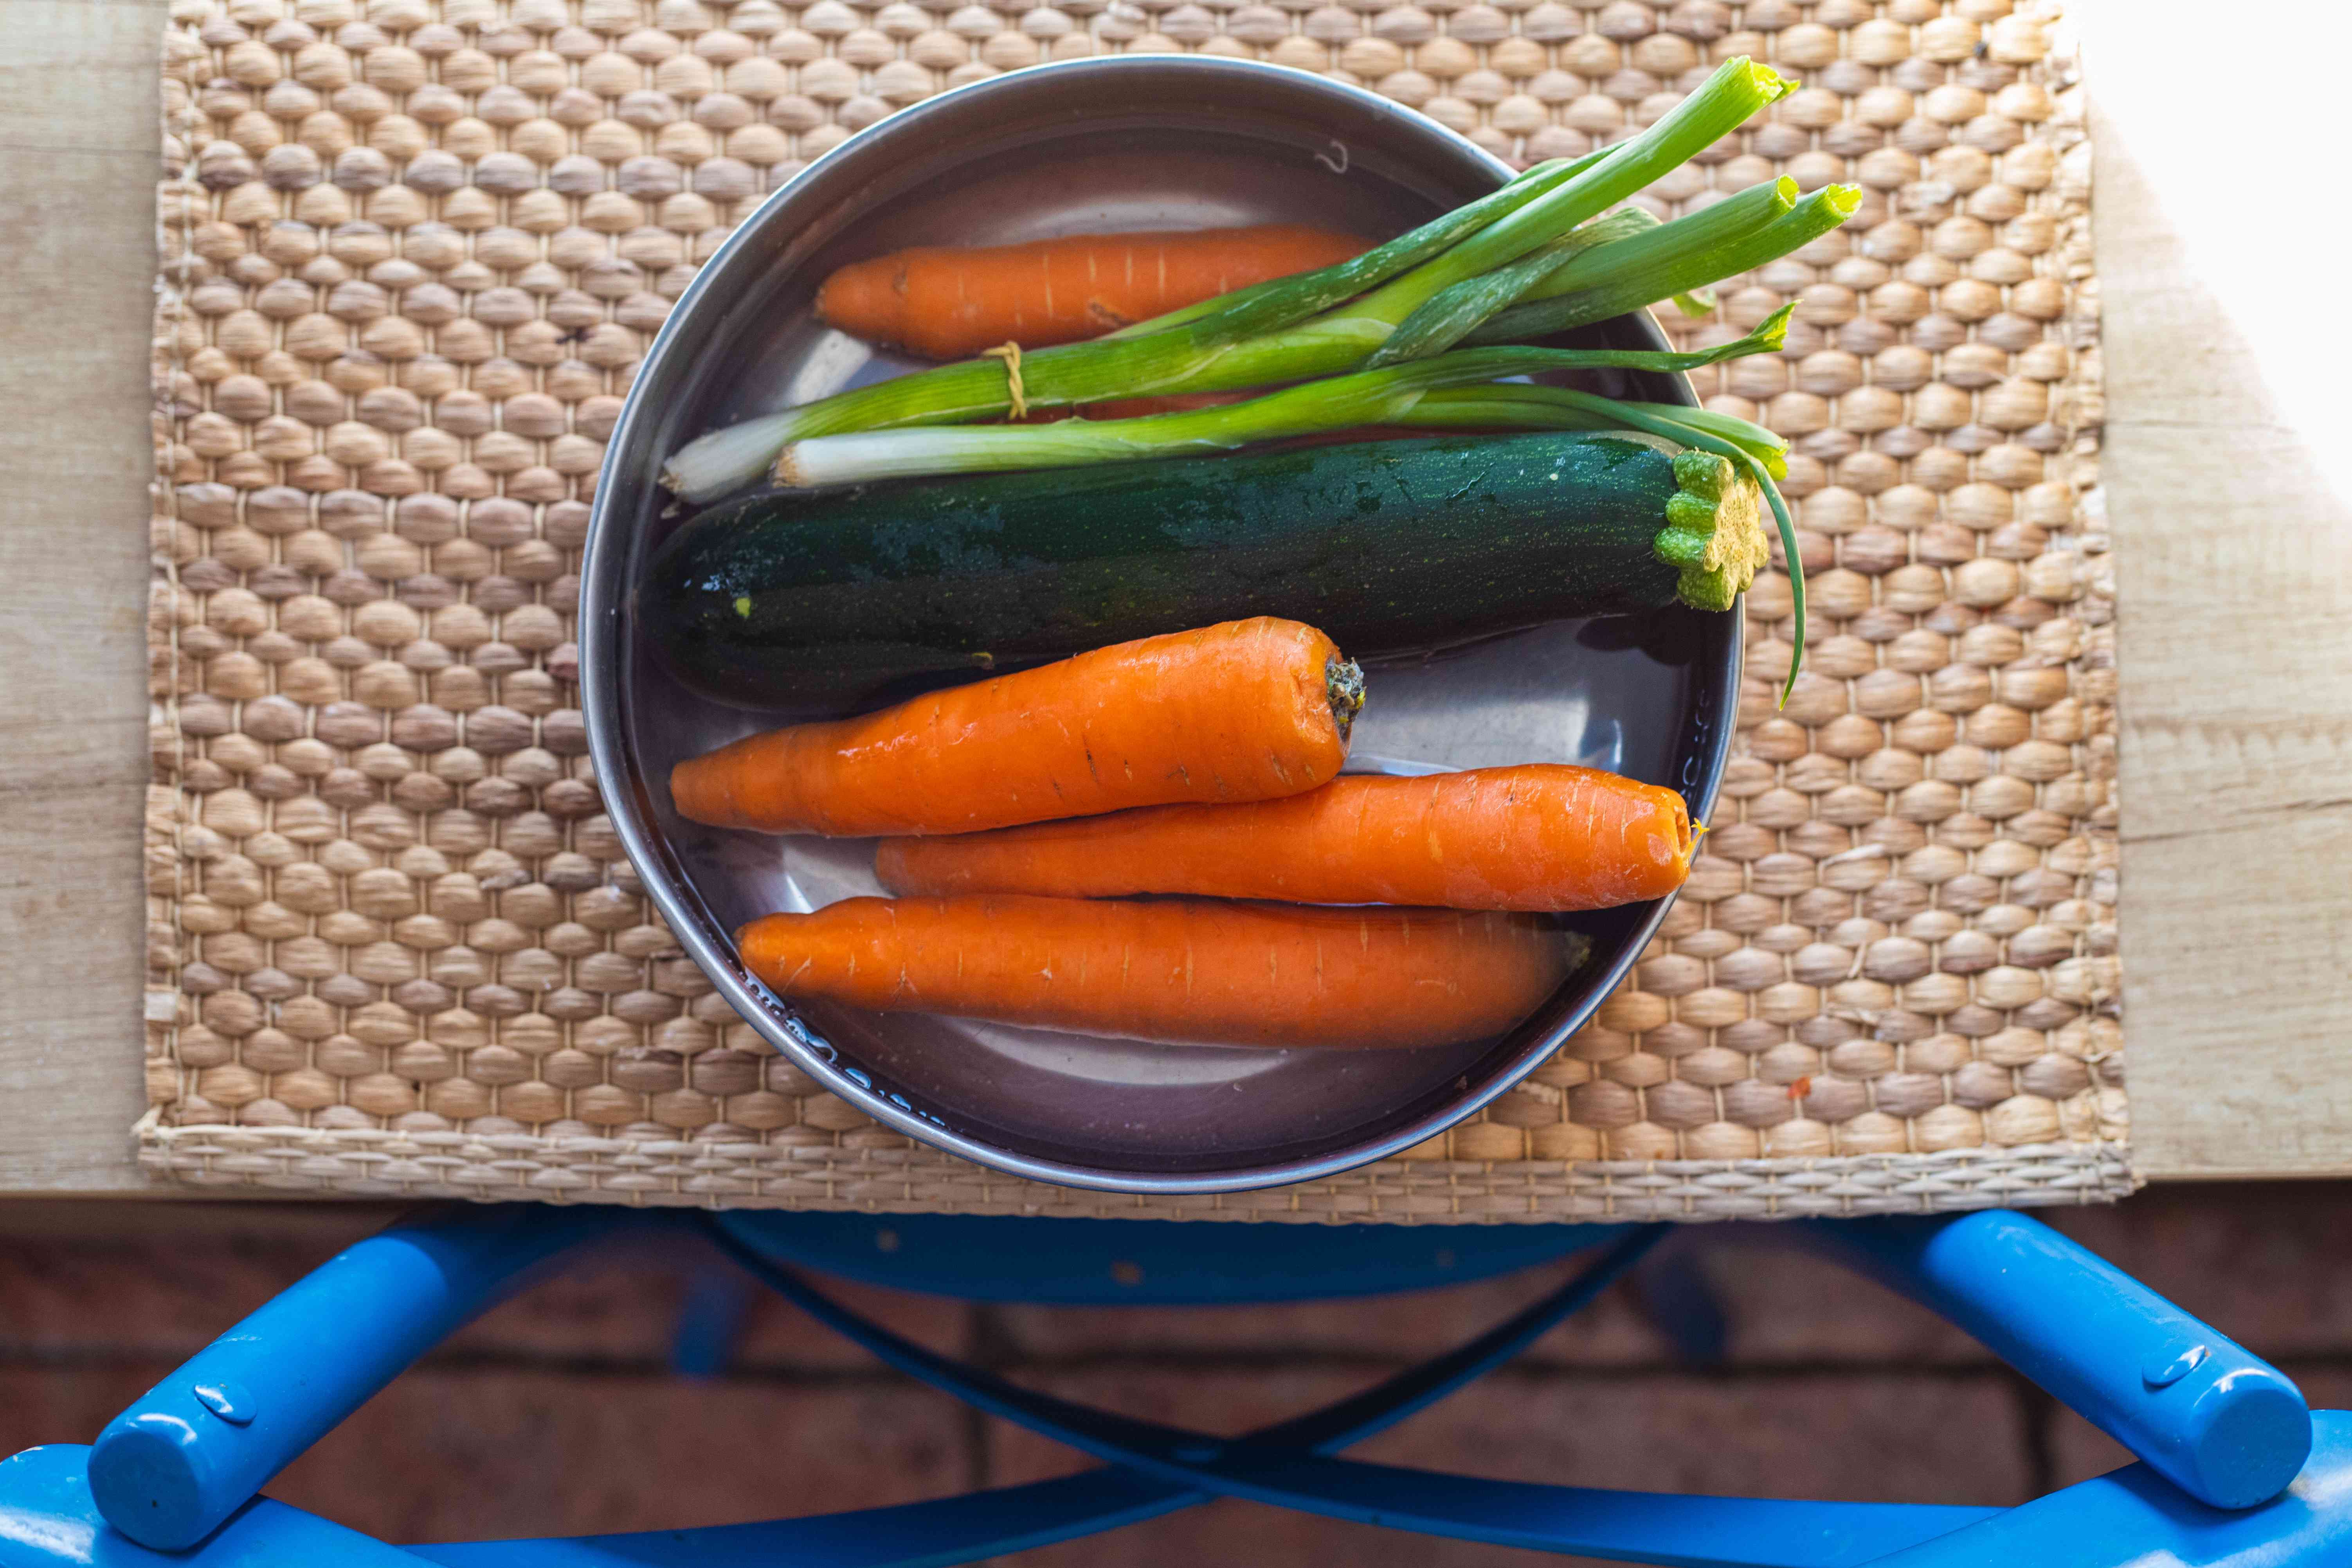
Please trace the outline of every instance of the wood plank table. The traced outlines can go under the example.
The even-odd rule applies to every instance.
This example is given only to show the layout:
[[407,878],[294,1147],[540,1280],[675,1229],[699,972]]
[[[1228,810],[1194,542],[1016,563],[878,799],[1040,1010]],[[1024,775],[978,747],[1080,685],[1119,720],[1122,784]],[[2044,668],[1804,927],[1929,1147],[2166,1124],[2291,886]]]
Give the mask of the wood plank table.
[[[2323,79],[2352,30],[2342,14],[2294,7],[2295,50],[2273,49],[2278,30],[2215,27],[2212,8],[2151,0],[2094,0],[2084,6],[2096,113],[2096,230],[2107,378],[2105,491],[2119,556],[2125,980],[2136,1160],[2151,1179],[2352,1173],[2352,903],[2341,887],[2352,868],[2352,504],[2322,454],[2341,442],[2351,312],[2325,292],[2336,280],[2329,129],[2341,92]],[[139,843],[146,766],[143,627],[149,331],[160,0],[0,0],[0,1194],[142,1193],[127,1131],[141,1110],[142,898]]]

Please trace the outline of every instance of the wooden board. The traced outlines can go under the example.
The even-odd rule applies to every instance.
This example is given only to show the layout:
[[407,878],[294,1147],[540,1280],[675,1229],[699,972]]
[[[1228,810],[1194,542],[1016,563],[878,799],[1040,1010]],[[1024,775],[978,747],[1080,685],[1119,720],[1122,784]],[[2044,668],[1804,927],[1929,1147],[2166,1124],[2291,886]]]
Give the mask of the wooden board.
[[[2121,561],[2125,858],[2123,935],[2137,1156],[2152,1178],[2352,1173],[2352,908],[2343,890],[2352,844],[2352,506],[2335,491],[2307,433],[2330,414],[2300,382],[2285,411],[2263,382],[2283,376],[2274,333],[2251,342],[2235,321],[2265,289],[2310,289],[2308,357],[2343,376],[2342,310],[2327,299],[2325,195],[2266,201],[2263,182],[2315,178],[2310,161],[2267,174],[2234,153],[2235,195],[2176,150],[2179,84],[2195,82],[2197,135],[2262,125],[2268,143],[2326,149],[2325,92],[2304,112],[2279,72],[2324,68],[2328,47],[2253,58],[2263,30],[2244,31],[2244,69],[2208,57],[2233,40],[2185,5],[2129,6],[2103,2],[2089,11],[2091,79],[2101,86],[2097,211],[2108,385],[2106,489]],[[147,380],[158,0],[3,0],[8,42],[0,70],[0,300],[11,337],[0,370],[0,1193],[139,1191],[127,1131],[141,1109],[139,822],[144,776],[143,605]],[[2271,234],[2275,256],[2312,259],[2277,278],[2235,277],[2182,237],[2222,200]]]
[[130,1128],[142,1110],[143,900],[140,847],[146,763],[144,610],[147,572],[148,373],[157,142],[155,64],[164,6],[151,0],[0,0],[0,307],[9,339],[0,356],[0,1192],[89,1192],[145,1187],[131,1160]]
[[2295,50],[2265,49],[2263,28],[2213,26],[2210,7],[2105,1],[2091,11],[2086,68],[2097,107],[2095,211],[2108,388],[2105,478],[2119,563],[2123,863],[2121,931],[2135,1164],[2153,1178],[2352,1173],[2352,508],[2331,424],[2352,413],[2341,272],[2321,261],[2341,222],[2314,184],[2341,95],[2326,79],[2342,18],[2299,12]]

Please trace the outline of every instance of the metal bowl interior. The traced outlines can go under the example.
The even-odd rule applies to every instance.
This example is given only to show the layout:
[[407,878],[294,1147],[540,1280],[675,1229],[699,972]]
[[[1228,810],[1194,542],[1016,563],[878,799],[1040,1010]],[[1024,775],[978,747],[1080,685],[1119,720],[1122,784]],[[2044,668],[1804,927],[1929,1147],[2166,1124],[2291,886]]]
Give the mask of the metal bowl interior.
[[[1593,957],[1537,1015],[1504,1037],[1431,1051],[1339,1053],[1156,1045],[912,1015],[880,1016],[818,1005],[785,1008],[740,966],[729,933],[750,917],[875,891],[870,841],[780,839],[711,830],[676,816],[664,783],[674,763],[763,727],[761,715],[706,702],[675,686],[635,637],[630,586],[674,521],[655,481],[661,458],[702,430],[912,367],[820,325],[808,310],[816,285],[835,265],[916,243],[1004,243],[1067,233],[1279,221],[1320,224],[1383,238],[1495,187],[1509,172],[1464,139],[1372,95],[1297,71],[1198,56],[1095,58],[1020,73],[929,100],[848,142],[771,199],[708,265],[675,310],[640,374],[610,450],[586,554],[580,626],[584,703],[599,781],[630,858],[671,927],[734,1006],[826,1088],[898,1130],[1001,1169],[1072,1184],[1139,1191],[1226,1190],[1301,1180],[1378,1158],[1433,1135],[1518,1080],[1586,1019],[1640,953],[1665,905],[1643,904],[1568,920],[1593,939]],[[1740,616],[1675,614],[1550,626],[1423,661],[1376,667],[1354,744],[1359,766],[1465,767],[1538,761],[1586,763],[1681,789],[1700,816],[1713,804],[1734,717]],[[1612,373],[1583,383],[1618,396],[1688,404],[1681,378]],[[1663,349],[1655,324],[1640,315],[1591,329],[1583,341]]]

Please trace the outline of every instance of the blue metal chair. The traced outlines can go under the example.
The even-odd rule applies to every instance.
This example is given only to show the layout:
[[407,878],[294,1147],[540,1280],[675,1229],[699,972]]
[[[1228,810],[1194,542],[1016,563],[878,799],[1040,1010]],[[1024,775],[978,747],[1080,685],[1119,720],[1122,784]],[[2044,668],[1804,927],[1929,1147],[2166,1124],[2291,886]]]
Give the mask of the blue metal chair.
[[[233,1329],[133,1404],[89,1446],[43,1446],[0,1462],[0,1568],[185,1563],[196,1568],[449,1564],[454,1568],[912,1567],[950,1564],[1076,1537],[1229,1496],[1423,1533],[1685,1568],[2318,1568],[2352,1563],[2352,1412],[2313,1412],[2280,1372],[2037,1222],[2013,1213],[1799,1225],[1781,1231],[1937,1310],[2124,1444],[2141,1462],[2012,1509],[1685,1497],[1486,1480],[1343,1460],[1339,1451],[1408,1416],[1517,1352],[1621,1277],[1662,1234],[1659,1226],[1342,1227],[765,1213],[679,1214],[509,1206],[442,1209],[356,1244]],[[1104,1461],[1084,1474],[930,1502],[751,1524],[591,1537],[394,1547],[256,1493],[278,1470],[465,1320],[584,1247],[645,1226],[703,1236],[755,1277],[900,1370]],[[807,1279],[817,1273],[967,1298],[1057,1303],[1232,1303],[1397,1291],[1480,1279],[1580,1253],[1591,1258],[1570,1283],[1453,1352],[1323,1409],[1232,1439],[1077,1407],[946,1359],[840,1308]]]

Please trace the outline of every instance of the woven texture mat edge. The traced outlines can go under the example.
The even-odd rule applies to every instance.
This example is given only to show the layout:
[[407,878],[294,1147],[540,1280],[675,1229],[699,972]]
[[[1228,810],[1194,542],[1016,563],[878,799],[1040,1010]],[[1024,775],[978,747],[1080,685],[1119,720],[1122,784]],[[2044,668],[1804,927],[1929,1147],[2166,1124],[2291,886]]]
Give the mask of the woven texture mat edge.
[[[2109,1201],[2131,1190],[2115,953],[2113,581],[2097,487],[2098,371],[2086,142],[2072,27],[2053,1],[1350,0],[1202,5],[1188,0],[178,0],[165,38],[157,383],[148,1112],[135,1130],[144,1166],[177,1183],[370,1195],[1295,1220],[1696,1219],[1864,1214]],[[1742,731],[1704,858],[1636,976],[1559,1057],[1474,1120],[1399,1160],[1291,1189],[1139,1199],[1029,1184],[910,1144],[824,1091],[729,1013],[657,922],[600,810],[572,688],[573,572],[605,434],[649,338],[697,264],[769,190],[863,125],[944,88],[1050,58],[1180,48],[1266,58],[1359,80],[1519,162],[1580,153],[1652,120],[1723,57],[1752,53],[1807,84],[1734,141],[1653,188],[1662,216],[1778,174],[1863,184],[1865,208],[1844,231],[1722,289],[1721,321],[1664,322],[1681,342],[1716,342],[1795,299],[1789,352],[1695,376],[1709,403],[1772,425],[1796,442],[1790,483],[1814,597],[1808,673],[1785,712],[1769,699],[1789,634],[1787,581],[1772,574],[1752,595]]]

